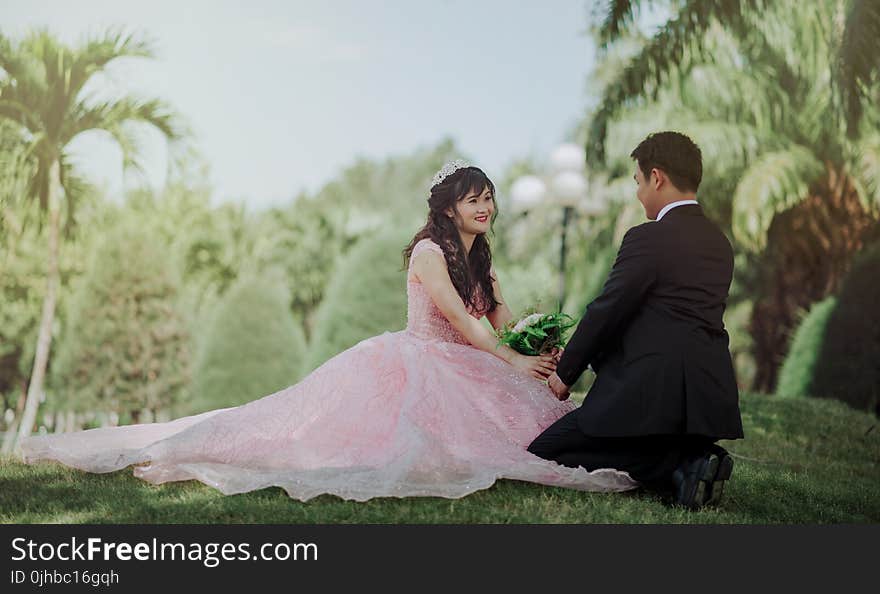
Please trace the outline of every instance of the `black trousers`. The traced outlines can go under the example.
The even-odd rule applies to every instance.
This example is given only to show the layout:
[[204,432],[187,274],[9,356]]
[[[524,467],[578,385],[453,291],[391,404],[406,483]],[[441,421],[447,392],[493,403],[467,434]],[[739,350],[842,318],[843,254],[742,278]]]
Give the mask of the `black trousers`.
[[611,468],[626,471],[646,488],[659,491],[666,491],[672,488],[672,474],[685,458],[706,451],[716,440],[710,437],[695,435],[655,435],[624,437],[599,437],[585,435],[578,426],[576,418],[579,411],[575,410],[569,413],[550,426],[529,445],[528,451],[542,458],[555,461],[560,464],[571,467],[581,466],[590,471],[601,468]]

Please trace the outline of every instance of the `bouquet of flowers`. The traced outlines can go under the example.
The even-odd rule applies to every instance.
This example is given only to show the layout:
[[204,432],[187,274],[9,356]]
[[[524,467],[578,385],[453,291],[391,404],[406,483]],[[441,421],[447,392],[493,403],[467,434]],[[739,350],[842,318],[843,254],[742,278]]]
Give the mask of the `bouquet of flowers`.
[[535,312],[525,316],[517,322],[512,322],[498,332],[499,344],[505,344],[522,354],[531,356],[548,353],[554,348],[562,347],[565,343],[563,336],[565,332],[575,325],[575,321],[568,315],[560,312],[549,314],[544,314]]

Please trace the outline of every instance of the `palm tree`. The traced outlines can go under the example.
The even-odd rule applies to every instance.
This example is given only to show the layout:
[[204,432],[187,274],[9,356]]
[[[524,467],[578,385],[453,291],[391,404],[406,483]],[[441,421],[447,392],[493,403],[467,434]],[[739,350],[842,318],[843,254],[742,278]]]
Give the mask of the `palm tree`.
[[[773,0],[670,0],[666,3],[675,14],[621,73],[617,80],[606,89],[593,123],[593,133],[587,146],[588,158],[603,157],[602,141],[608,121],[619,108],[635,98],[653,94],[665,83],[669,73],[687,68],[691,62],[711,58],[703,45],[705,32],[714,24],[722,23],[724,28],[745,44],[750,45],[755,27],[761,25],[763,15],[772,10],[777,14],[786,9],[788,15],[805,16],[801,4],[789,2],[778,3]],[[880,71],[880,4],[876,0],[824,0],[817,16],[831,15],[833,29],[834,47],[830,48],[834,83],[840,103],[838,114],[844,118],[850,136],[857,135],[865,104],[876,100],[869,93]],[[604,21],[597,33],[600,46],[605,49],[624,35],[639,9],[658,2],[650,0],[610,0]]]
[[73,48],[63,45],[44,30],[30,33],[17,44],[0,34],[0,68],[4,72],[0,84],[0,118],[16,124],[37,164],[29,185],[28,197],[37,201],[48,225],[46,288],[33,367],[18,439],[30,434],[36,417],[48,362],[59,282],[58,259],[62,212],[66,211],[65,230],[72,228],[77,201],[83,195],[84,185],[73,169],[66,147],[81,133],[93,130],[102,130],[110,134],[123,151],[124,166],[139,166],[137,146],[129,123],[146,123],[157,129],[169,140],[178,140],[182,134],[170,109],[158,99],[140,100],[130,96],[104,101],[93,100],[83,89],[93,76],[105,69],[108,63],[120,57],[152,57],[153,53],[148,44],[120,32],[108,32]]
[[[808,14],[787,0],[762,10],[763,2],[720,2],[685,2],[676,16],[655,36],[607,89],[593,120],[587,149],[594,159],[620,154],[622,138],[634,143],[641,138],[625,131],[643,121],[658,121],[690,133],[701,145],[712,173],[701,191],[731,230],[744,257],[756,263],[758,271],[749,280],[757,297],[750,324],[758,370],[752,387],[771,392],[798,311],[834,292],[854,255],[877,226],[880,170],[880,113],[863,100],[857,110],[848,102],[843,80],[854,81],[861,97],[877,92],[870,67],[843,68],[840,17],[848,7],[848,35],[865,35],[866,27],[851,21],[854,9],[880,16],[877,5],[829,0],[819,4]],[[613,39],[633,3],[617,2],[603,28],[602,39]],[[878,44],[878,36],[858,46]]]
[[[21,355],[20,342],[17,331],[30,322],[27,316],[21,314],[24,309],[18,299],[13,303],[3,303],[2,299],[19,288],[9,291],[7,282],[17,286],[20,259],[22,248],[23,223],[28,205],[20,199],[26,194],[29,181],[35,169],[35,161],[28,152],[28,145],[21,136],[16,126],[4,120],[0,120],[0,295],[0,351],[0,409],[5,410],[12,407],[6,396],[19,390],[19,378],[18,365]],[[0,447],[0,454],[8,452],[11,447],[19,419],[14,417],[8,425]],[[19,418],[24,402],[24,398],[18,398],[16,414]],[[7,309],[7,304],[16,307]]]

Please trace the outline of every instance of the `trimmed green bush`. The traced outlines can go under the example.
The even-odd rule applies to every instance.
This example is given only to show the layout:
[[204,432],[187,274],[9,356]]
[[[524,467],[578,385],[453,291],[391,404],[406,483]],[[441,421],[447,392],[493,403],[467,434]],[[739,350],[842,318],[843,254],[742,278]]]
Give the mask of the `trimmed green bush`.
[[275,392],[297,382],[306,347],[303,329],[288,310],[289,295],[285,286],[270,276],[240,278],[227,292],[218,304],[203,340],[194,376],[191,412],[196,412],[239,405]]
[[837,306],[831,314],[816,364],[816,370],[812,393],[817,396],[838,399],[857,409],[869,411],[880,415],[880,284],[877,277],[880,266],[880,242],[863,252],[856,258],[850,271],[844,280],[837,301]]
[[339,261],[325,292],[325,297],[316,314],[314,331],[303,371],[311,371],[332,357],[365,339],[389,331],[397,331],[405,328],[407,311],[406,274],[402,269],[402,251],[412,237],[412,229],[405,230],[389,229],[361,240]]
[[67,327],[59,344],[52,371],[53,400],[50,409],[88,411],[95,410],[112,411],[136,421],[142,409],[154,412],[174,406],[189,381],[190,342],[183,317],[177,305],[180,281],[170,273],[168,251],[146,231],[133,224],[124,224],[111,232],[96,249],[84,276],[71,300]]
[[833,295],[820,302],[814,304],[810,310],[803,318],[794,334],[789,350],[781,370],[776,391],[776,396],[804,396],[816,394],[814,387],[816,368],[829,320],[837,304],[837,299]]

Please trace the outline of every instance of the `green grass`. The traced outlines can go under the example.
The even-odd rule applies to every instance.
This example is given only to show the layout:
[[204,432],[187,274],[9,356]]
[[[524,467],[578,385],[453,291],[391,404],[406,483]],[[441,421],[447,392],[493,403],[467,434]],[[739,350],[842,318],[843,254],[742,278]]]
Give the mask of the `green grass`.
[[103,475],[88,474],[50,463],[28,466],[10,460],[0,461],[0,522],[5,523],[439,523],[872,523],[880,521],[880,429],[874,416],[854,411],[839,402],[813,399],[785,399],[745,393],[741,400],[746,439],[724,443],[735,455],[735,470],[720,507],[692,512],[670,507],[648,493],[603,494],[582,492],[511,481],[499,481],[493,487],[458,500],[436,498],[378,499],[359,504],[324,495],[305,504],[291,499],[278,487],[230,497],[194,481],[154,486],[134,478],[129,470]]

